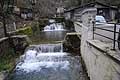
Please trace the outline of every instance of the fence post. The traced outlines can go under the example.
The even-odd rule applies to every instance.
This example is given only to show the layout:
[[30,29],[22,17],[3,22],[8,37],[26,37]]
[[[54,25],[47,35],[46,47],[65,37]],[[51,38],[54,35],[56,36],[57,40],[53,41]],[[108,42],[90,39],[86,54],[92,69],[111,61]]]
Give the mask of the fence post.
[[118,39],[117,38],[118,42],[118,48],[120,51],[120,29],[119,27]]
[[93,41],[94,39],[94,32],[95,28],[94,30],[95,26],[95,21],[91,22],[93,23]]
[[114,34],[113,45],[113,50],[115,50],[115,49],[116,43],[115,45],[116,41],[116,23],[114,23]]

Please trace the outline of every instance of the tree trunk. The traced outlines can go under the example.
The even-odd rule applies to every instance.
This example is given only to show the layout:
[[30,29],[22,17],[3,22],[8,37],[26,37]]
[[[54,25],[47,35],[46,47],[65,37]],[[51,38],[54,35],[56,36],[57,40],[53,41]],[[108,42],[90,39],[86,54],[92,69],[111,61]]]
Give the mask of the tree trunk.
[[3,13],[3,24],[4,32],[4,36],[7,37],[8,36],[7,33],[6,24],[5,15]]

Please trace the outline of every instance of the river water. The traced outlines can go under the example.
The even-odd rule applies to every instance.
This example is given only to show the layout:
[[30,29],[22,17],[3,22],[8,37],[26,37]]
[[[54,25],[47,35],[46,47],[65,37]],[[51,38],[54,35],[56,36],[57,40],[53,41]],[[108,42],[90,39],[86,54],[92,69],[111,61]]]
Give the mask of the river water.
[[[44,41],[45,43],[38,44],[36,45],[32,45],[28,48],[26,50],[24,54],[25,55],[22,55],[17,63],[16,67],[12,73],[11,74],[9,80],[87,80],[85,76],[86,76],[85,72],[83,70],[81,62],[81,59],[79,55],[71,55],[74,53],[71,53],[63,52],[63,48],[62,43],[51,43],[52,40],[52,42],[59,41],[63,40],[64,36],[65,36],[66,32],[63,28],[64,27],[60,27],[63,29],[57,28],[60,30],[46,30],[42,32],[44,34],[39,34],[39,36],[37,35],[38,36],[34,39],[38,39],[38,40],[43,42]],[[56,28],[51,28],[54,29],[58,29]],[[48,29],[50,28],[46,28],[44,29]],[[47,41],[49,40],[50,42]]]

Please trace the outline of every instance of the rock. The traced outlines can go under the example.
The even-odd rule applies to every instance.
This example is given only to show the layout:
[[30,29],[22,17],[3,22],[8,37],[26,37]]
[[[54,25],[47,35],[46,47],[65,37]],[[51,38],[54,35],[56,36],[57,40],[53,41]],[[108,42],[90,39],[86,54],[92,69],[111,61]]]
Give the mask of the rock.
[[8,74],[7,71],[4,71],[0,72],[0,80],[4,80]]

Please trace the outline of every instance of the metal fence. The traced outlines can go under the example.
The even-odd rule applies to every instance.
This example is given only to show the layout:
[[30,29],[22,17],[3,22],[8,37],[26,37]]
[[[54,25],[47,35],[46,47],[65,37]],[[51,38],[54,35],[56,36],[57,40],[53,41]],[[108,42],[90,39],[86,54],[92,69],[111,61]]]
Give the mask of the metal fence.
[[[97,35],[108,39],[112,41],[113,43],[113,48],[111,49],[115,50],[116,48],[116,41],[118,44],[118,48],[120,51],[120,30],[119,28],[119,32],[116,31],[118,26],[116,25],[120,25],[120,24],[116,23],[110,23],[108,24],[113,24],[114,26],[113,25],[113,30],[105,29],[100,27],[96,27],[95,24],[95,22],[93,22],[93,39],[95,39],[95,35]],[[109,37],[111,36],[106,36],[97,32],[95,32],[96,29],[104,31],[111,32],[114,34],[113,38]],[[116,40],[116,35],[118,34],[118,38]]]

